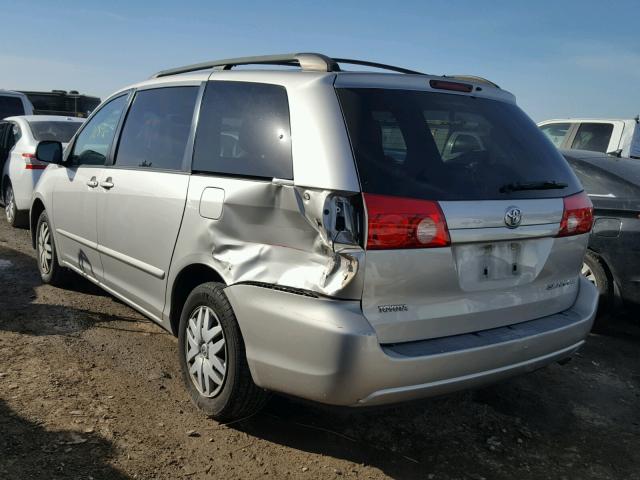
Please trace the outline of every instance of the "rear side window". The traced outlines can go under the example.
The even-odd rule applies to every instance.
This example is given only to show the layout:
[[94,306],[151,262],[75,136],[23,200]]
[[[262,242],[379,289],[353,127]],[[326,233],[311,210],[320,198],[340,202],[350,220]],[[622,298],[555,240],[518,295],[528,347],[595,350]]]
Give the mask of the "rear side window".
[[613,124],[607,123],[581,123],[574,139],[571,148],[605,153],[607,150],[613,130]]
[[17,97],[11,96],[6,96],[0,95],[0,120],[9,117],[13,116],[24,115],[25,111],[21,99]]
[[540,129],[551,141],[556,147],[561,148],[564,141],[571,127],[571,123],[558,123],[554,124],[549,124],[541,126]]
[[293,179],[291,151],[291,141],[288,100],[285,88],[277,85],[241,82],[212,81],[207,84],[200,112],[200,118],[196,136],[193,166],[194,171],[257,177]]
[[114,165],[121,167],[136,167],[175,170],[181,170],[193,116],[198,91],[198,87],[168,87],[141,91],[137,92],[124,123]]
[[83,123],[75,121],[33,121],[28,123],[35,140],[38,141],[51,140],[65,143],[69,142],[72,137]]
[[[565,196],[582,190],[579,183],[564,159],[526,114],[514,104],[469,96],[406,90],[345,88],[337,90],[354,152],[363,192],[438,200],[470,200],[524,198],[544,198]],[[562,188],[536,190],[511,188],[515,185],[536,184],[542,182],[557,182]]]

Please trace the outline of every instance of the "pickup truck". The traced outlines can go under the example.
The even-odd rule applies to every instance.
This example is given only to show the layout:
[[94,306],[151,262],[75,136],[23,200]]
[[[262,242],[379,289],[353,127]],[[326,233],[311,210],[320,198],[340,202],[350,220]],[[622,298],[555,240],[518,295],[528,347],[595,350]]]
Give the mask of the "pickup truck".
[[559,149],[574,149],[601,152],[620,157],[627,157],[640,159],[640,116],[636,116],[635,119],[556,119],[548,120],[538,123],[538,127]]

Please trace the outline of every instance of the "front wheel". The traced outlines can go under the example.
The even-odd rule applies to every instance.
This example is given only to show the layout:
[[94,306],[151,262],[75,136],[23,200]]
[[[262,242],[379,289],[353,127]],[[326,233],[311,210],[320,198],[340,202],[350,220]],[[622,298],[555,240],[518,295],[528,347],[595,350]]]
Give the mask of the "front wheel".
[[179,356],[183,380],[196,406],[218,421],[228,421],[247,417],[258,411],[267,401],[269,394],[254,384],[247,363],[243,339],[232,308],[224,292],[224,287],[221,283],[209,282],[196,287],[189,296],[183,308],[179,329]]
[[60,287],[66,283],[69,273],[67,270],[58,263],[57,253],[52,230],[46,211],[43,211],[38,219],[36,233],[36,247],[38,268],[42,281],[45,283]]

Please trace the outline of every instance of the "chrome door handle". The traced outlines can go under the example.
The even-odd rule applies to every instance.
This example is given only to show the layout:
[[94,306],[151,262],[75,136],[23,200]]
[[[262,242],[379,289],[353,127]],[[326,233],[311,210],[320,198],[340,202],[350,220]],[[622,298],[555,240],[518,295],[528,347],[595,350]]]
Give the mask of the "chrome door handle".
[[94,188],[98,186],[98,182],[95,176],[94,176],[87,182],[87,186],[91,187],[89,188]]
[[109,177],[104,181],[100,182],[100,186],[105,189],[110,189],[114,187],[114,184],[111,177]]

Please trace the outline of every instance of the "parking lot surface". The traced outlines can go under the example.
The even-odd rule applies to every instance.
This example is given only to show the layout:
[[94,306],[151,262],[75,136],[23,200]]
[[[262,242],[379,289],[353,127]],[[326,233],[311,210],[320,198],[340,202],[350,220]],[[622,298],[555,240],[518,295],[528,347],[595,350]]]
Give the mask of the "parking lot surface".
[[208,419],[192,406],[180,381],[176,339],[130,308],[79,278],[66,291],[41,284],[28,230],[11,229],[2,218],[0,226],[0,479],[55,479],[294,478],[507,479],[640,478],[640,315],[636,312],[618,315],[602,333],[590,335],[584,349],[566,366],[557,365],[483,389],[383,409],[367,410],[332,409],[274,396],[265,411],[248,419],[224,426]]

